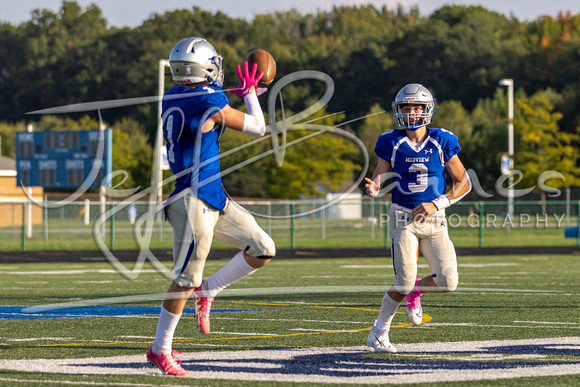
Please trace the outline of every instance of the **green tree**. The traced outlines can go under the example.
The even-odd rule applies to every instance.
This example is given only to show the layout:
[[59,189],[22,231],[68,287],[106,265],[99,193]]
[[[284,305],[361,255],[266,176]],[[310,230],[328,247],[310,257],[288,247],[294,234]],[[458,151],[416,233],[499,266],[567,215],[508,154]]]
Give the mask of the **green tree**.
[[[256,157],[271,149],[269,137],[254,139],[245,134],[232,130],[227,129],[220,139],[221,153],[222,155],[220,161],[222,173],[227,173],[222,178],[223,186],[230,196],[235,197],[262,198],[272,198],[266,186],[265,176],[266,163],[264,159],[251,163],[247,163],[252,157]],[[254,142],[253,146],[248,144]]]
[[64,1],[61,9],[58,14],[45,10],[34,11],[32,21],[18,27],[26,38],[22,48],[26,56],[20,73],[27,81],[23,87],[26,91],[26,107],[30,110],[79,102],[84,102],[84,96],[88,93],[99,95],[103,74],[103,53],[107,50],[100,38],[107,32],[106,22],[99,8],[93,4],[83,11],[75,1]]
[[504,77],[512,57],[520,55],[522,50],[512,43],[514,35],[517,36],[518,26],[517,22],[511,21],[501,14],[487,10],[480,6],[443,6],[432,14],[427,21],[418,24],[401,38],[393,42],[389,47],[389,56],[397,62],[388,73],[389,84],[396,86],[389,92],[394,93],[406,83],[419,82],[435,91],[435,96],[442,100],[459,100],[467,110],[472,110],[480,97],[492,95],[497,85],[497,81]]
[[[273,197],[279,198],[296,199],[300,197],[313,198],[317,196],[324,196],[325,191],[333,191],[346,182],[352,179],[354,170],[361,169],[347,158],[356,152],[354,146],[338,136],[330,133],[311,138],[287,149],[283,167],[277,168],[272,162],[267,179],[268,188]],[[288,136],[289,142],[311,133],[307,131],[296,131]]]
[[[112,126],[113,132],[113,171],[123,171],[127,172],[127,180],[117,189],[129,189],[139,187],[143,189],[151,186],[151,177],[152,147],[148,142],[148,138],[142,125],[133,119],[126,118],[117,122]],[[113,180],[113,187],[121,181]]]
[[15,146],[16,138],[16,132],[25,131],[25,125],[22,121],[18,123],[0,123],[0,156],[8,157],[14,159],[16,158]]
[[385,110],[376,102],[370,109],[363,121],[358,130],[358,136],[364,144],[369,154],[369,170],[366,172],[368,177],[372,176],[374,169],[378,162],[378,157],[374,151],[377,140],[380,135],[396,128],[391,109]]
[[[507,96],[503,89],[497,87],[493,98],[480,99],[470,115],[471,121],[473,125],[473,132],[470,140],[472,152],[462,152],[461,158],[467,168],[474,169],[483,188],[489,192],[495,191],[495,183],[501,173],[500,163],[502,155],[508,152],[508,105]],[[525,97],[524,93],[518,90],[516,94],[516,100]]]
[[[352,160],[359,153],[355,144],[344,138],[331,132],[333,126],[342,119],[344,115],[326,116],[323,110],[308,118],[309,122],[327,127],[331,131],[312,136],[303,141],[299,139],[312,135],[313,131],[304,129],[287,131],[287,143],[298,141],[295,145],[287,147],[282,167],[278,168],[272,154],[252,164],[236,170],[223,178],[224,186],[231,196],[237,196],[261,198],[294,199],[301,197],[311,198],[323,195],[325,190],[334,190],[347,181],[352,181],[355,172],[360,170],[360,164]],[[265,138],[255,140],[257,144],[241,150],[222,159],[222,171],[241,165],[252,157],[260,155],[272,149],[272,144],[268,134]],[[246,135],[228,131],[222,137],[222,154],[251,141]]]
[[[419,82],[431,88],[442,103],[434,123],[458,134],[463,150],[462,159],[467,166],[476,170],[486,190],[493,189],[499,170],[500,155],[507,150],[506,98],[496,85],[500,78],[513,78],[523,97],[551,87],[564,98],[553,102],[555,110],[564,115],[557,123],[562,132],[577,134],[580,120],[580,14],[562,13],[555,17],[542,17],[530,22],[521,22],[481,7],[443,6],[429,15],[421,16],[417,8],[361,6],[338,6],[329,11],[302,14],[297,10],[258,15],[251,21],[233,18],[221,12],[211,13],[196,6],[153,15],[141,25],[134,28],[110,28],[97,5],[82,7],[75,1],[63,1],[59,11],[34,10],[29,20],[19,25],[0,24],[0,120],[25,127],[30,121],[38,128],[61,129],[87,126],[80,115],[64,121],[24,114],[33,110],[76,103],[152,96],[157,94],[159,59],[166,59],[177,41],[188,36],[203,36],[212,42],[224,58],[225,88],[238,85],[235,68],[253,49],[262,48],[273,53],[278,65],[277,79],[298,70],[319,70],[332,77],[336,91],[327,107],[328,112],[342,112],[349,124],[345,127],[362,137],[373,159],[375,128],[382,125],[393,127],[389,122],[373,123],[374,118],[360,119],[373,109],[386,108],[385,120],[390,120],[390,105],[398,90],[406,83]],[[274,163],[268,158],[237,170],[223,179],[227,187],[242,194],[269,197]],[[156,104],[152,103],[102,111],[108,123],[131,119],[142,127],[152,145],[158,118]],[[324,86],[303,81],[284,87],[284,106],[289,111],[298,112],[308,107],[313,95],[320,95]],[[261,152],[271,150],[269,142],[265,140],[223,160],[225,166],[235,164]],[[224,145],[231,141],[243,144],[250,140],[231,132],[224,137]],[[139,185],[148,185],[149,161],[145,165]],[[11,140],[3,140],[3,154],[13,154]],[[241,99],[232,98],[232,106],[244,108]],[[353,154],[345,158],[358,164],[357,156]],[[580,143],[573,139],[570,146],[580,147]],[[304,141],[312,146],[318,139]],[[166,88],[173,86],[167,76]],[[331,138],[330,133],[316,138]],[[287,160],[292,161],[292,149]]]
[[[295,145],[288,147],[286,153],[282,167],[276,168],[273,158],[268,160],[271,167],[267,169],[267,186],[273,197],[280,198],[295,199],[301,197],[312,198],[325,195],[325,192],[333,192],[346,182],[352,181],[355,172],[360,170],[360,165],[351,160],[358,154],[356,145],[349,140],[336,134],[331,131],[325,132],[302,141],[299,140],[313,133],[311,130],[288,131],[288,143],[298,141]],[[325,111],[321,110],[307,119],[311,123],[324,126],[330,129],[344,118],[344,115],[325,115]]]
[[528,50],[528,54],[522,58],[522,68],[526,81],[525,87],[530,90],[536,90],[550,87],[559,92],[572,82],[578,84],[580,70],[574,57],[577,57],[580,44],[580,14],[572,16],[569,11],[565,14],[561,12],[556,18],[549,16],[543,16],[526,25],[525,34],[522,39],[523,46]]
[[434,115],[431,127],[440,127],[448,130],[454,133],[458,138],[459,143],[462,149],[459,156],[464,165],[468,169],[473,168],[472,163],[473,158],[482,156],[477,150],[473,135],[474,127],[469,113],[462,105],[459,101],[449,101],[442,101],[438,105],[438,109]]
[[[525,186],[535,186],[538,178],[542,172],[552,170],[561,173],[565,179],[551,179],[546,185],[551,188],[568,187],[580,184],[580,169],[577,165],[580,153],[576,145],[580,140],[580,136],[559,130],[557,122],[562,118],[562,114],[554,110],[554,103],[559,97],[553,90],[549,90],[539,92],[528,98],[519,98],[516,103],[521,113],[514,120],[514,127],[519,138],[515,155],[515,168],[524,172],[521,184]],[[546,200],[546,192],[541,189],[542,201]]]

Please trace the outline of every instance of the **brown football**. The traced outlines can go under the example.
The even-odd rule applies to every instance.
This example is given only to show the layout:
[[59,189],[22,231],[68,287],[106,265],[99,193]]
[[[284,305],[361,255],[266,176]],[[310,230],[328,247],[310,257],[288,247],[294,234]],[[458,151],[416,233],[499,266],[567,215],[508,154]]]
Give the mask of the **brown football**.
[[257,74],[263,71],[264,75],[263,76],[258,84],[260,86],[266,86],[270,84],[273,80],[276,74],[276,63],[274,59],[270,53],[264,50],[260,49],[256,49],[249,54],[247,58],[247,63],[248,61],[250,72],[254,63],[257,63]]

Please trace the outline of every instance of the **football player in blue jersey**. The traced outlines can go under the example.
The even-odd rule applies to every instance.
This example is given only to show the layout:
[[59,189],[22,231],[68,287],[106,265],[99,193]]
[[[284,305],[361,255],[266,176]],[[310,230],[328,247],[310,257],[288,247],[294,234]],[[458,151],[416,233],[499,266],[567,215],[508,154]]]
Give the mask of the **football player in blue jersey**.
[[[380,135],[374,149],[380,159],[371,179],[366,178],[368,195],[375,197],[384,191],[392,190],[392,203],[389,215],[389,227],[391,242],[391,251],[395,276],[394,284],[384,296],[378,317],[367,339],[367,346],[378,352],[398,352],[390,342],[389,333],[392,320],[401,302],[406,299],[408,319],[415,325],[421,325],[423,317],[420,296],[428,292],[447,292],[456,290],[458,279],[456,253],[448,234],[445,209],[465,196],[472,189],[469,177],[458,155],[460,148],[457,137],[451,132],[441,128],[426,128],[431,122],[435,110],[433,97],[427,88],[420,84],[415,83],[407,85],[400,90],[392,105],[397,126],[405,130],[396,129]],[[432,275],[417,280],[417,260],[419,248],[429,265]],[[453,185],[446,193],[445,170],[453,181]],[[388,186],[381,191],[381,184],[388,182]]]
[[[163,302],[154,343],[147,353],[148,360],[166,374],[177,375],[189,375],[181,366],[172,347],[173,335],[188,298],[193,295],[197,324],[203,333],[210,334],[209,316],[214,297],[228,285],[251,274],[268,263],[275,254],[275,244],[268,234],[260,228],[252,215],[227,197],[222,186],[220,167],[220,137],[227,127],[255,137],[263,136],[267,130],[256,92],[262,73],[256,75],[256,65],[249,71],[248,63],[244,61],[244,70],[237,66],[240,85],[230,91],[243,97],[248,113],[232,108],[222,88],[223,80],[222,58],[207,40],[195,36],[181,41],[172,49],[169,59],[173,80],[177,85],[165,93],[162,104],[163,131],[167,146],[167,155],[171,170],[177,179],[175,188],[166,203],[165,213],[174,231],[173,253],[175,276]],[[241,249],[225,266],[207,280],[203,281],[203,269],[213,238]]]

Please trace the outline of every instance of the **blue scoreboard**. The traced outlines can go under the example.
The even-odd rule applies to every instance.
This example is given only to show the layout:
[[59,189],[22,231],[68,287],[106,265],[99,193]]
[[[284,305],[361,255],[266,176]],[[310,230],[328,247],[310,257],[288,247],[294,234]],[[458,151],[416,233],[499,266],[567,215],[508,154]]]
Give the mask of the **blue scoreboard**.
[[[102,179],[112,171],[112,129],[104,130],[23,132],[16,133],[16,144],[17,186],[41,186],[45,188],[78,188],[84,183],[83,187],[100,187]],[[93,177],[85,182],[89,175]]]

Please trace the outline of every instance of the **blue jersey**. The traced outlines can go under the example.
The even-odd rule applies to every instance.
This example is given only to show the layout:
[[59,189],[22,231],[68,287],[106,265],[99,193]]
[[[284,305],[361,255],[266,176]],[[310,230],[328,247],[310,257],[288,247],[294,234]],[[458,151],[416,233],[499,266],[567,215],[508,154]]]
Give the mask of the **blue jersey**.
[[223,131],[223,126],[217,126],[210,131],[202,134],[202,125],[209,118],[228,105],[228,99],[219,87],[209,85],[195,88],[186,88],[182,86],[176,86],[166,92],[163,99],[162,106],[163,127],[164,137],[167,143],[167,155],[171,170],[177,177],[175,189],[171,195],[172,196],[188,188],[192,188],[193,192],[201,199],[216,209],[222,210],[225,206],[227,198],[222,186],[219,158],[220,148],[219,139]]
[[[411,210],[422,203],[430,202],[446,192],[446,186],[444,173],[446,163],[461,150],[457,137],[453,133],[441,128],[428,128],[428,137],[420,144],[413,143],[406,135],[405,130],[393,130],[383,134],[378,138],[374,152],[381,158],[390,163],[393,174],[392,181],[392,203]],[[384,181],[388,186],[391,182]]]

